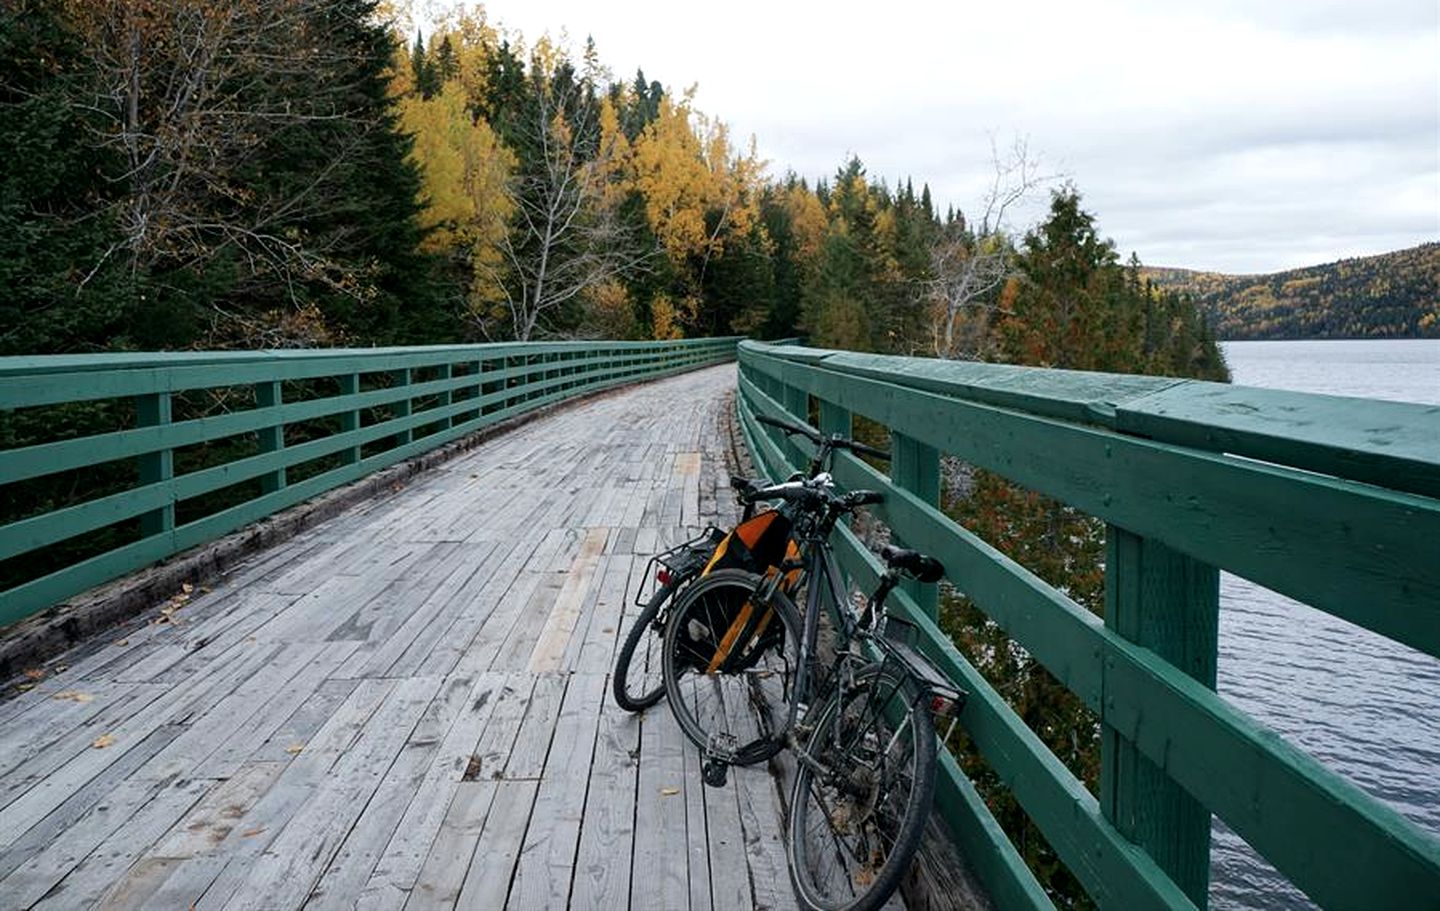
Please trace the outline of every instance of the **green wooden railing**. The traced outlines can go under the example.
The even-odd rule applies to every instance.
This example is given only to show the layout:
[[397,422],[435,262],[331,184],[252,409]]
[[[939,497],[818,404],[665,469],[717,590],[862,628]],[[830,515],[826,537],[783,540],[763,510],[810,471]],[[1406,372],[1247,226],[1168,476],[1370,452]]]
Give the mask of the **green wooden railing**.
[[[855,415],[887,426],[895,455],[888,477],[848,454],[839,456],[834,474],[841,485],[884,490],[882,517],[899,538],[942,559],[953,584],[1089,706],[1102,726],[1102,773],[1098,798],[1069,772],[934,624],[935,591],[902,593],[898,607],[923,627],[929,656],[973,695],[960,720],[971,741],[1095,901],[1104,909],[1187,908],[1206,904],[1211,813],[1215,814],[1320,905],[1337,908],[1410,908],[1440,903],[1440,842],[1220,698],[1214,693],[1219,567],[1436,657],[1440,645],[1440,408],[1263,390],[1200,382],[878,356],[744,342],[740,345],[739,408],[748,445],[772,477],[801,466],[806,450],[753,419],[760,414],[817,422],[823,432],[850,432]],[[1106,521],[1106,617],[1101,620],[937,510],[941,454],[951,454]],[[952,756],[944,752],[936,805],[1001,909],[1052,906]],[[848,572],[864,587],[874,584],[879,563],[843,528],[837,550]]]
[[[22,411],[85,403],[114,405],[117,429],[80,436],[60,418],[48,440],[0,450],[0,496],[14,497],[18,486],[123,460],[133,468],[131,482],[120,490],[0,525],[0,560],[24,559],[38,551],[129,522],[132,528],[119,545],[0,592],[0,625],[12,623],[88,588],[234,530],[321,493],[495,423],[574,396],[735,358],[736,338],[658,342],[571,342],[369,349],[90,355],[0,358],[0,424]],[[240,458],[177,474],[176,451],[248,436],[253,442]],[[220,511],[177,525],[177,505],[249,481],[253,495]],[[227,391],[222,412],[173,421],[175,395]],[[287,446],[286,426],[306,425],[306,441]],[[313,425],[328,420],[330,432],[315,439]],[[286,401],[286,389],[301,389],[300,401]]]

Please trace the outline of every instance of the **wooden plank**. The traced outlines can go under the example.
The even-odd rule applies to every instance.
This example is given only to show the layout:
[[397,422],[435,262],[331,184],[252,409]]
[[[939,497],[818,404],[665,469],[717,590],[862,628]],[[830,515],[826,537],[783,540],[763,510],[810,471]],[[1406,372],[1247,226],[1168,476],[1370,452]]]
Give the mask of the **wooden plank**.
[[53,844],[91,812],[95,806],[116,792],[117,788],[141,765],[181,733],[180,725],[168,725],[156,730],[137,747],[70,794],[55,810],[45,816],[41,821],[13,839],[0,855],[0,879],[10,875],[18,867]]
[[782,835],[783,809],[773,780],[765,768],[742,768],[732,770],[729,780],[736,794],[755,907],[789,911],[797,906],[789,879]]
[[483,582],[478,582],[479,573],[471,580],[482,586],[473,593],[468,587],[456,595],[456,600],[463,604],[460,614],[431,649],[423,654],[409,652],[396,664],[396,671],[402,673],[413,666],[414,672],[429,674],[439,673],[471,676],[488,671],[513,620],[528,600],[538,579],[533,576],[523,577],[520,572],[533,549],[532,543],[517,540],[501,562]]
[[473,859],[500,783],[495,781],[466,781],[454,785],[454,793],[437,837],[404,907],[408,911],[426,911],[456,908],[467,873]]
[[548,571],[536,574],[537,582],[532,594],[515,615],[502,643],[496,651],[491,668],[501,670],[519,671],[525,669],[552,605],[565,583],[565,574],[561,572]]
[[20,779],[19,788],[34,784],[0,812],[0,844],[8,844],[64,802],[73,792],[140,743],[161,726],[176,719],[183,719],[193,707],[249,677],[269,656],[269,650],[257,650],[254,654],[223,671],[198,680],[192,689],[169,691],[146,701],[138,714],[120,721],[104,733],[109,739],[106,748],[92,748],[84,736],[68,740],[69,749],[55,752],[63,765],[38,764]]
[[[225,907],[240,911],[298,907],[309,894],[374,793],[442,683],[435,678],[414,678],[401,681],[367,724],[352,747],[339,760],[300,812],[296,813],[247,870],[241,871],[232,864],[225,873],[245,873],[243,880],[235,876],[236,895]],[[230,884],[225,874],[207,893],[207,900]]]
[[358,684],[358,680],[325,680],[310,694],[302,705],[282,721],[280,725],[253,755],[253,761],[289,762],[295,754],[305,746],[351,696]]
[[517,908],[558,908],[568,904],[592,760],[596,747],[596,734],[607,678],[602,674],[576,674],[570,678],[560,712],[510,894],[509,906]]
[[[135,814],[143,806],[170,786],[145,780],[129,779],[122,782],[71,826],[67,828],[41,851],[17,867],[0,882],[0,893],[16,907],[27,907],[39,901],[91,852]],[[209,782],[187,783],[196,788],[193,794],[185,793],[192,804]]]
[[495,791],[487,821],[468,867],[456,908],[497,909],[504,908],[539,784],[536,780],[502,780],[488,783]]
[[182,861],[153,895],[153,908],[221,907],[239,887],[239,880],[290,819],[299,812],[334,765],[349,750],[369,720],[397,685],[393,680],[362,680],[342,706],[317,732],[314,738],[295,756],[271,788],[237,821],[233,830],[217,846]]
[[429,706],[350,831],[308,898],[306,908],[350,908],[371,874],[400,822],[409,809],[456,720],[470,703],[474,682],[464,678],[452,678],[444,682],[438,695]]
[[146,853],[149,857],[179,860],[202,854],[224,842],[238,822],[263,794],[273,785],[285,768],[285,763],[270,761],[248,763],[229,778],[215,784],[187,815],[178,822]]
[[[217,723],[228,715],[231,723],[215,731],[217,743],[208,757],[199,761],[194,773],[201,777],[227,778],[235,774],[248,759],[257,758],[256,754],[281,727],[299,710],[310,703],[327,677],[356,650],[357,644],[352,642],[324,643],[312,656],[303,658],[299,672],[285,680],[281,686],[268,688],[254,695],[253,699],[265,698],[268,690],[268,700],[247,718],[243,718],[243,707],[231,712],[223,703],[210,712],[207,718],[215,718]],[[252,700],[241,699],[240,706]],[[231,731],[227,736],[223,735],[226,729]],[[301,654],[309,655],[310,649]]]
[[385,627],[374,631],[370,641],[360,649],[338,676],[392,676],[389,669],[446,607],[457,590],[463,589],[468,580],[475,574],[495,547],[492,543],[473,545],[446,543],[436,548],[446,548],[439,564],[433,568],[416,566],[416,574],[433,574],[434,578],[427,584],[410,586],[391,606]]
[[[119,825],[77,866],[45,894],[44,899],[32,907],[54,911],[93,906],[124,873],[138,857],[193,806],[215,782],[205,779],[179,780],[163,788]],[[88,820],[71,829],[71,833],[90,829],[92,825],[103,830],[103,825]],[[110,800],[111,805],[122,802],[123,798]],[[132,779],[127,785],[139,783]]]
[[686,818],[686,842],[689,889],[689,906],[692,911],[712,911],[710,851],[706,814],[705,787],[701,775],[701,754],[697,749],[683,749],[684,771],[683,793]]
[[589,591],[609,530],[604,528],[593,528],[586,531],[577,554],[572,563],[528,660],[527,669],[533,673],[560,671],[563,657],[579,618],[582,605]]
[[477,678],[461,712],[446,735],[437,754],[432,760],[415,795],[355,902],[356,909],[376,909],[402,907],[407,899],[439,830],[456,787],[466,772],[481,734],[500,700],[507,678],[498,674],[485,674]]
[[[503,777],[509,779],[541,778],[549,753],[563,699],[570,677],[554,673],[534,676],[534,687],[526,704],[524,717],[519,726],[505,763]],[[487,739],[490,732],[487,727]]]
[[704,801],[704,816],[709,855],[709,884],[711,900],[715,911],[750,911],[753,903],[748,861],[736,787],[711,788],[699,785]]
[[[253,724],[249,724],[273,696],[284,693],[291,680],[322,657],[324,646],[316,643],[303,643],[292,647],[281,647],[274,656],[234,690],[190,722],[187,731],[147,764],[138,774],[152,781],[166,780],[190,775],[219,748],[227,745],[229,734],[266,730],[265,734],[257,734],[256,744],[263,743],[270,719],[263,715]],[[237,760],[232,758],[226,765],[239,765]],[[278,723],[285,715],[272,719]]]
[[629,580],[634,560],[627,555],[613,555],[608,558],[593,606],[589,610],[583,638],[577,647],[572,641],[572,651],[578,652],[568,663],[576,673],[605,673],[611,669],[621,633],[623,616],[630,592]]
[[651,712],[642,717],[638,784],[636,791],[634,869],[646,873],[631,880],[630,905],[636,909],[688,909],[690,894],[686,820],[684,751],[691,748],[673,718],[664,712]]
[[[588,773],[589,784],[580,833],[570,905],[576,908],[614,908],[629,905],[631,869],[635,833],[634,829],[640,736],[640,718],[620,709],[606,695],[601,702],[593,761]],[[641,874],[648,877],[651,871],[645,870]]]

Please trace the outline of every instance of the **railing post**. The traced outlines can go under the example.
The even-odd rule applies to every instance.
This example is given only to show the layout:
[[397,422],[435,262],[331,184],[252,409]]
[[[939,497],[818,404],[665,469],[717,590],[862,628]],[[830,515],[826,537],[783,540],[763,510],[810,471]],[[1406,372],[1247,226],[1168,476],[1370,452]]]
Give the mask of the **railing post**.
[[[891,478],[895,484],[930,505],[938,508],[940,497],[939,455],[936,449],[904,434],[891,433]],[[938,587],[934,584],[926,584],[908,579],[902,583],[902,587],[932,620],[938,619]]]
[[[412,414],[412,400],[407,396],[392,403],[395,418],[406,418]],[[403,389],[411,384],[412,368],[402,368],[392,372],[395,387]],[[397,432],[395,436],[396,446],[404,446],[413,441],[413,429],[408,427]]]
[[828,401],[821,399],[819,403],[819,430],[825,434],[837,433],[849,438],[853,433],[853,417],[852,412]]
[[[453,398],[451,389],[446,389],[439,394],[437,407],[442,409],[452,404]],[[452,364],[446,363],[439,367],[439,379],[450,380],[454,376]],[[438,431],[450,430],[454,423],[452,416],[446,416],[438,422]]]
[[484,393],[483,388],[482,363],[479,359],[469,363],[470,370],[474,380],[474,385],[470,388],[469,397],[477,401],[476,407],[474,411],[466,413],[466,421],[475,421],[482,415],[482,407],[477,403]]
[[[781,403],[795,420],[803,424],[808,424],[808,395],[804,389],[784,383],[782,387]],[[789,454],[792,463],[803,469],[807,462],[796,438],[790,437],[785,447]]]
[[[172,407],[171,394],[167,391],[136,396],[137,426],[144,427],[167,425],[172,421]],[[173,450],[167,448],[142,455],[138,457],[139,484],[146,485],[171,480],[173,476]],[[175,506],[173,498],[160,508],[140,516],[141,537],[147,537],[172,531],[175,523]]]
[[[1154,541],[1109,524],[1106,548],[1106,626],[1126,639],[1147,648],[1210,689],[1215,688],[1218,620],[1218,570]],[[1141,846],[1201,909],[1207,907],[1211,814],[1112,727],[1102,726],[1101,806],[1105,815],[1121,833]]]
[[[359,395],[360,387],[359,373],[353,373],[338,376],[339,394],[343,396]],[[340,432],[344,433],[358,430],[361,425],[361,418],[359,410],[352,409],[340,413]],[[360,446],[356,445],[343,450],[339,453],[341,464],[357,464],[360,460]]]
[[[257,431],[260,453],[278,453],[284,449],[284,427],[283,418],[277,416],[273,424]],[[281,383],[277,381],[268,381],[255,384],[256,405],[260,408],[278,408],[282,403]],[[274,470],[260,476],[262,493],[267,494],[276,492],[284,488],[287,482],[285,466],[281,465]]]

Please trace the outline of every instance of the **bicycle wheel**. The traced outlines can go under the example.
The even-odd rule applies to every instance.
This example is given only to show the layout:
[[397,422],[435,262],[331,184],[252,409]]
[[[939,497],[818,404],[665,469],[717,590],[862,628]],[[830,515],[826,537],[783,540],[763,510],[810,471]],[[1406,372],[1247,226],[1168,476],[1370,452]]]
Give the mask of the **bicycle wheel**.
[[[680,585],[672,581],[663,585],[655,591],[632,624],[616,657],[612,675],[612,690],[615,701],[623,709],[630,712],[639,712],[659,702],[664,696],[664,682],[656,678],[656,673],[646,673],[660,668],[646,668],[645,656],[648,650],[644,644],[661,609],[671,599]],[[637,651],[641,656],[640,666],[632,667]]]
[[698,580],[677,600],[666,625],[662,664],[666,694],[674,715],[688,738],[710,755],[734,764],[748,764],[766,759],[781,748],[780,735],[788,722],[800,637],[798,614],[787,596],[777,590],[766,604],[757,604],[753,597],[763,578],[740,569],[723,569]]
[[882,906],[898,885],[918,845],[933,796],[937,749],[929,710],[916,704],[915,692],[901,671],[878,663],[861,670],[848,692],[833,690],[819,709],[818,718],[797,767],[788,813],[787,859],[792,882],[804,906],[827,911],[868,911]]

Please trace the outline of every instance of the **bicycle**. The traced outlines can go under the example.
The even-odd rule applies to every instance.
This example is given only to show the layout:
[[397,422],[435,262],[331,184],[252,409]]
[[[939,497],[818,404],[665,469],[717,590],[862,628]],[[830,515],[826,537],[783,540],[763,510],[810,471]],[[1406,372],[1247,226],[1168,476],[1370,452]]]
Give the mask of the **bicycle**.
[[[769,483],[733,476],[730,483],[740,496],[743,508],[740,522],[728,534],[713,526],[708,527],[698,536],[650,558],[634,594],[634,604],[641,608],[617,653],[612,674],[612,693],[617,704],[629,712],[640,712],[652,706],[665,696],[663,681],[645,677],[645,667],[636,667],[636,654],[648,655],[647,633],[661,639],[675,596],[701,576],[714,572],[728,560],[731,564],[756,565],[779,545],[781,556],[790,553],[788,527],[775,522],[776,516],[757,515],[750,494]],[[645,593],[652,578],[656,586],[647,598]]]
[[[878,908],[893,892],[917,848],[933,795],[936,766],[935,719],[954,721],[967,697],[915,649],[917,629],[905,620],[887,615],[884,602],[903,576],[936,582],[945,570],[934,558],[893,546],[881,549],[887,567],[858,617],[851,612],[829,539],[838,519],[882,498],[873,491],[838,492],[824,466],[842,448],[882,456],[882,452],[836,435],[823,436],[805,427],[761,416],[759,421],[808,438],[818,446],[810,477],[751,491],[753,500],[781,500],[795,523],[803,555],[764,574],[726,572],[700,581],[677,602],[667,625],[663,658],[665,690],[682,729],[702,750],[704,780],[710,785],[723,785],[729,767],[763,761],[788,745],[798,760],[787,816],[787,860],[795,891],[809,908],[853,910]],[[836,640],[833,658],[822,668],[817,655],[820,615],[829,606]],[[805,614],[799,614],[780,582],[787,573],[797,573],[808,582]]]

